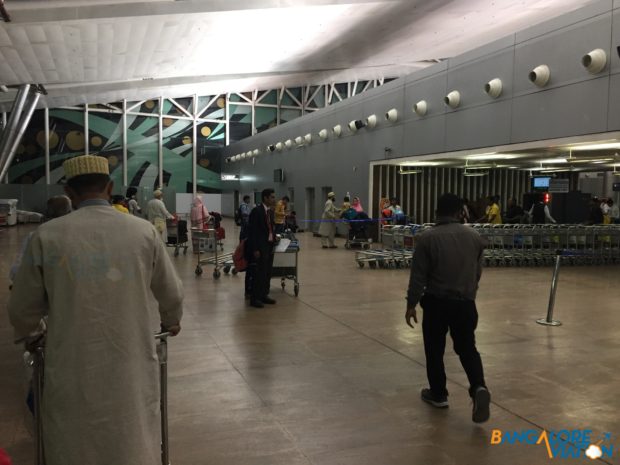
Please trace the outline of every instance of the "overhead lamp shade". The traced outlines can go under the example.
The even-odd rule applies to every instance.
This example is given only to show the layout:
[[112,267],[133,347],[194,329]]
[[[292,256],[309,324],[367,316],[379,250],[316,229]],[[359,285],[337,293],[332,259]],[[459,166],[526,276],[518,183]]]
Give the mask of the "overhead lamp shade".
[[277,149],[276,148],[274,144],[271,144],[267,146],[267,151],[272,152],[273,152]]
[[366,126],[371,129],[375,127],[377,124],[377,116],[374,114],[373,114],[366,118]]
[[303,146],[304,138],[300,136],[299,136],[295,138],[295,143],[298,147]]
[[390,122],[396,122],[398,119],[398,110],[394,108],[385,113],[385,118]]
[[342,133],[342,126],[339,124],[333,127],[333,133],[336,137],[340,137],[340,136]]
[[453,90],[444,97],[444,103],[450,107],[454,109],[458,107],[460,104],[461,99],[460,92],[456,90]]
[[306,144],[310,144],[312,141],[312,135],[313,134],[309,133],[305,135],[304,138]]
[[325,140],[328,138],[328,133],[327,129],[321,129],[318,134],[320,138],[320,139]]
[[277,142],[275,145],[276,150],[279,152],[281,152],[283,150],[283,146],[282,142]]
[[242,153],[244,154],[239,155],[242,160],[246,158],[246,153]]
[[248,151],[247,153],[246,151],[246,158],[251,158],[253,157],[253,153],[252,151]]
[[489,96],[493,98],[497,98],[501,95],[502,91],[502,82],[500,78],[495,78],[485,84],[484,89]]
[[259,155],[260,153],[259,149],[255,149],[252,153],[253,156],[255,157]]
[[351,132],[355,132],[359,129],[363,128],[365,125],[365,123],[361,120],[352,120],[348,125],[349,128]]
[[550,78],[550,68],[546,65],[539,65],[530,72],[528,76],[529,80],[537,86],[540,87],[544,87],[548,82]]
[[428,108],[427,107],[427,103],[424,99],[420,101],[413,105],[413,111],[419,116],[425,116],[427,113]]
[[294,142],[290,139],[287,139],[284,144],[287,149],[290,149],[292,147],[293,143]]
[[583,56],[581,62],[584,67],[592,74],[597,74],[604,70],[607,64],[607,56],[606,52],[602,49],[599,48],[594,50]]

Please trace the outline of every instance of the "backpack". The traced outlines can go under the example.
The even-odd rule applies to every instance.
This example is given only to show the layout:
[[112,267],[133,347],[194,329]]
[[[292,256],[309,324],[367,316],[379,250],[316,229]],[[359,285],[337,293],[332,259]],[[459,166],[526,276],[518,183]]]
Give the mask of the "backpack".
[[233,261],[236,271],[241,272],[246,270],[248,266],[248,262],[246,257],[245,250],[246,239],[242,239],[235,250],[232,257]]

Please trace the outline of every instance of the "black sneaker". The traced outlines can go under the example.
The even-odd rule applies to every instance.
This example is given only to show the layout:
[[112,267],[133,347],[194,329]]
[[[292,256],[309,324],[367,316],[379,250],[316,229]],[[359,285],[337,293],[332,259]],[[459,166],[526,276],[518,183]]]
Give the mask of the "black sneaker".
[[490,393],[486,387],[478,387],[475,392],[473,399],[473,405],[472,418],[473,422],[477,423],[481,423],[485,422],[489,419],[490,415],[490,400],[491,398]]
[[251,300],[250,305],[251,306],[257,308],[264,308],[264,304],[260,301],[256,300]]
[[448,408],[449,406],[447,396],[438,396],[433,393],[430,389],[424,388],[421,392],[421,399],[424,401],[437,408]]
[[276,300],[271,298],[267,296],[266,296],[261,299],[261,300],[263,304],[269,304],[271,305],[276,304]]

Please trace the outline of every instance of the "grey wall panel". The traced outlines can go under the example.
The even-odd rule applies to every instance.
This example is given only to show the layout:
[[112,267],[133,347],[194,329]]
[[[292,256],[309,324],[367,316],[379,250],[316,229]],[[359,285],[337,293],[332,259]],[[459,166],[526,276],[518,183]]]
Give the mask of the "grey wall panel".
[[542,92],[521,96],[513,100],[512,135],[512,142],[521,142],[601,132],[605,132],[607,127],[608,92],[609,78],[608,76]]
[[[540,91],[541,89],[528,80],[528,76],[531,70],[540,64],[546,64],[550,69],[550,79],[545,89],[557,87],[580,81],[597,78],[581,66],[581,59],[583,55],[596,48],[603,48],[609,55],[609,49],[611,30],[611,13],[606,13],[520,44],[515,47],[515,58],[514,95],[521,95]],[[602,74],[609,73],[608,67]]]
[[451,151],[472,148],[510,144],[511,135],[511,99],[499,102],[446,114],[446,150]]
[[[424,79],[406,84],[404,90],[404,120],[423,120],[438,115],[443,115],[446,111],[446,107],[443,100],[447,92],[447,73],[443,72],[430,78]],[[413,105],[421,100],[426,100],[428,107],[427,116],[421,117],[413,112]]]
[[448,62],[447,60],[417,71],[411,74],[404,77],[405,85],[407,85],[413,82],[433,77],[446,71],[448,67]]
[[583,22],[591,18],[610,11],[614,2],[611,0],[597,0],[581,8],[533,26],[527,29],[517,32],[516,37],[516,44],[521,43],[557,30],[568,27],[577,23]]
[[446,119],[444,114],[430,118],[426,118],[413,122],[409,122],[404,128],[402,156],[408,156],[435,153],[445,151],[445,133]]
[[610,76],[609,112],[608,115],[608,123],[607,130],[612,131],[620,130],[620,74]]
[[464,64],[494,55],[505,50],[505,49],[512,48],[515,44],[515,35],[512,34],[503,38],[470,51],[464,53],[456,57],[450,58],[448,61],[448,68],[455,68]]
[[[617,47],[620,46],[620,9],[618,9],[613,12],[612,19],[612,30],[610,60],[611,58],[611,74],[620,73],[620,60],[619,53]],[[616,0],[619,4],[620,4],[620,0]]]
[[[513,47],[477,60],[466,63],[460,66],[449,69],[447,83],[447,91],[458,90],[461,95],[461,105],[456,111],[477,105],[484,104],[495,101],[484,92],[484,85],[492,79],[498,78],[502,79],[503,89],[502,93],[497,100],[503,100],[511,98],[512,91],[514,50]],[[449,110],[450,113],[455,110]]]

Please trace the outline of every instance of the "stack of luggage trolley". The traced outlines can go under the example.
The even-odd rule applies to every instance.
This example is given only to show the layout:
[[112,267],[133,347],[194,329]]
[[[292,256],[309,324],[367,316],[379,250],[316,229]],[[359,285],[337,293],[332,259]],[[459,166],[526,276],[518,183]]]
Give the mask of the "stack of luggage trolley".
[[412,224],[408,225],[383,225],[381,229],[381,234],[383,249],[369,249],[356,252],[356,261],[359,267],[364,268],[367,264],[369,268],[409,268],[413,257],[414,239],[415,234],[429,227],[429,225],[419,225]]
[[486,238],[488,243],[484,253],[484,265],[489,266],[549,266],[554,264],[556,256],[560,250],[565,264],[578,265],[600,265],[620,263],[620,225],[593,225],[589,226],[572,224],[513,224],[499,225],[477,224],[473,226],[480,235]]
[[[488,241],[483,254],[483,265],[488,266],[552,266],[555,262],[556,256],[560,254],[564,263],[571,265],[597,265],[620,264],[620,225],[539,224],[507,224],[503,225],[483,224],[468,224]],[[367,265],[371,268],[405,268],[411,265],[415,235],[420,233],[433,226],[431,223],[420,225],[398,226],[385,225],[382,229],[383,249],[359,251],[356,255],[356,261],[360,269]]]

